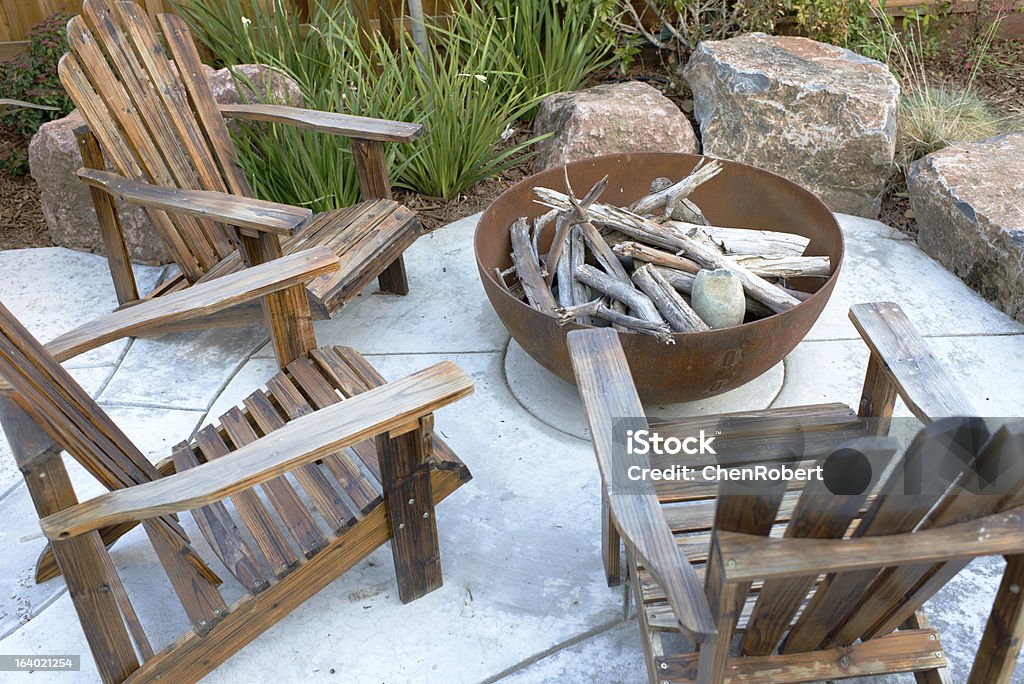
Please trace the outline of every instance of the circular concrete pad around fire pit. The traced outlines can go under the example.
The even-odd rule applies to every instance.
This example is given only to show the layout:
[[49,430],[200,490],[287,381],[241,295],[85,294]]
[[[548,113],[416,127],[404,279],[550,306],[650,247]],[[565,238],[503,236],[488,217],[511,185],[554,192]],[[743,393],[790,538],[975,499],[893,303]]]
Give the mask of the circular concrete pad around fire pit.
[[[565,382],[544,368],[530,357],[515,340],[511,340],[507,349],[504,362],[505,379],[513,395],[529,413],[545,424],[569,435],[588,440],[590,436],[582,404],[575,386]],[[698,401],[664,405],[646,405],[647,416],[661,418],[675,418],[768,408],[782,388],[785,374],[784,362],[779,362],[762,375],[738,388],[717,396]]]

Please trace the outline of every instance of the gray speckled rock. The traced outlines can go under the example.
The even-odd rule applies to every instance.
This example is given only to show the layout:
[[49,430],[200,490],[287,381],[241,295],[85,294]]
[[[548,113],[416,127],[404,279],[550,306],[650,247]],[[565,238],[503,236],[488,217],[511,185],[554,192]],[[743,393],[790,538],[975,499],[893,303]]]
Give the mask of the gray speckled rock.
[[635,152],[698,152],[699,145],[689,120],[679,108],[654,87],[638,81],[628,81],[623,83],[597,86],[576,92],[556,93],[543,100],[534,123],[534,134],[555,133],[551,137],[537,144],[537,152],[533,162],[535,171],[540,171],[569,162],[607,154]]
[[[43,124],[29,143],[30,172],[40,188],[42,209],[54,245],[103,254],[104,249],[89,189],[75,176],[82,163],[74,131],[85,123],[77,110],[63,118]],[[154,232],[149,218],[142,208],[121,204],[120,217],[131,257],[134,261],[153,264],[168,263],[172,260],[169,250]],[[254,101],[270,91],[272,100],[295,106],[302,105],[302,97],[297,84],[288,77],[258,65],[239,65],[238,69],[255,86],[258,96],[251,96],[248,101]],[[216,99],[222,103],[240,103],[242,99],[228,69],[215,70],[207,66],[207,74]],[[108,164],[109,170],[117,170]]]
[[682,73],[693,91],[696,118],[700,124],[704,154],[754,165],[787,177],[815,193],[834,211],[873,218],[879,215],[883,189],[893,161],[899,85],[886,66],[845,49],[798,37],[783,37],[754,33],[723,41],[701,42]]
[[918,243],[924,251],[944,265],[973,289],[1019,321],[1024,321],[1024,132],[996,137],[979,143],[954,145],[929,155],[913,164],[907,176],[913,210],[919,226]]
[[736,326],[743,322],[746,309],[746,303],[742,284],[736,276],[726,269],[705,270],[698,272],[693,284],[691,299],[692,308],[708,326],[714,329]]

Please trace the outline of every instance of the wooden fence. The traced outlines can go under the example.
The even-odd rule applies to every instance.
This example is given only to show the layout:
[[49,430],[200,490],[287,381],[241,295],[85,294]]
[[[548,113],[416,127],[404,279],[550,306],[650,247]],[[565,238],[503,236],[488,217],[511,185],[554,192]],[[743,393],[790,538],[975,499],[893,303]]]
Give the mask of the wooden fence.
[[[8,59],[22,50],[26,43],[24,39],[26,35],[33,26],[52,14],[60,10],[76,13],[81,9],[81,0],[0,0],[0,60]],[[354,8],[366,8],[366,18],[375,23],[379,16],[378,0],[287,0],[298,8],[301,13],[307,13],[320,2],[351,2]],[[438,15],[446,12],[454,0],[422,0],[424,11],[427,15]],[[167,0],[136,0],[151,15],[171,11],[171,2]],[[388,3],[384,9],[391,9],[390,16],[395,17],[403,6],[402,0],[381,0]],[[250,0],[248,1],[271,5],[274,0]]]

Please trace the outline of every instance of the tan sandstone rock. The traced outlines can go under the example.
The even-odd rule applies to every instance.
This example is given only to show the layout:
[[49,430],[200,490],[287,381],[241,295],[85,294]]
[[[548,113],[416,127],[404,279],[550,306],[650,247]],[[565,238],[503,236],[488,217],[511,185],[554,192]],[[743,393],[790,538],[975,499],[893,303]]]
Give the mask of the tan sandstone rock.
[[833,211],[877,218],[885,182],[891,172],[900,87],[885,65],[842,48],[798,37],[783,37],[754,33],[723,41],[701,42],[682,73],[691,87],[705,154],[743,162],[780,174],[816,193]]

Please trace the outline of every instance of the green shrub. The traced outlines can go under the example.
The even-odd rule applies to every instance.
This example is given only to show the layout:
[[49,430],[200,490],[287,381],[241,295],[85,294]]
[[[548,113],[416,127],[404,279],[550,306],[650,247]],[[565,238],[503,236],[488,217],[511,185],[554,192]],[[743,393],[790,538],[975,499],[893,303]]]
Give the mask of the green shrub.
[[[614,0],[540,0],[534,4],[506,0],[474,0],[457,6],[444,23],[427,22],[432,40],[428,55],[421,55],[408,34],[401,32],[393,49],[377,34],[363,45],[358,28],[345,3],[318,3],[308,26],[302,26],[284,2],[270,12],[243,1],[180,0],[176,4],[200,40],[228,65],[255,61],[271,64],[298,81],[308,108],[425,124],[425,135],[410,145],[388,146],[393,183],[430,196],[452,198],[466,188],[521,161],[533,139],[508,147],[504,142],[517,121],[530,114],[548,92],[576,88],[607,62],[614,35],[606,18],[614,8]],[[245,127],[238,138],[241,160],[260,196],[322,210],[352,203],[359,193],[347,140],[264,125]]]
[[56,107],[53,111],[30,108],[18,108],[0,115],[0,121],[24,135],[32,135],[44,122],[65,116],[74,106],[60,84],[57,73],[57,62],[68,48],[65,36],[65,26],[71,15],[64,13],[55,13],[34,27],[25,38],[29,43],[22,53],[12,60],[0,63],[0,81],[3,85],[3,97]]

